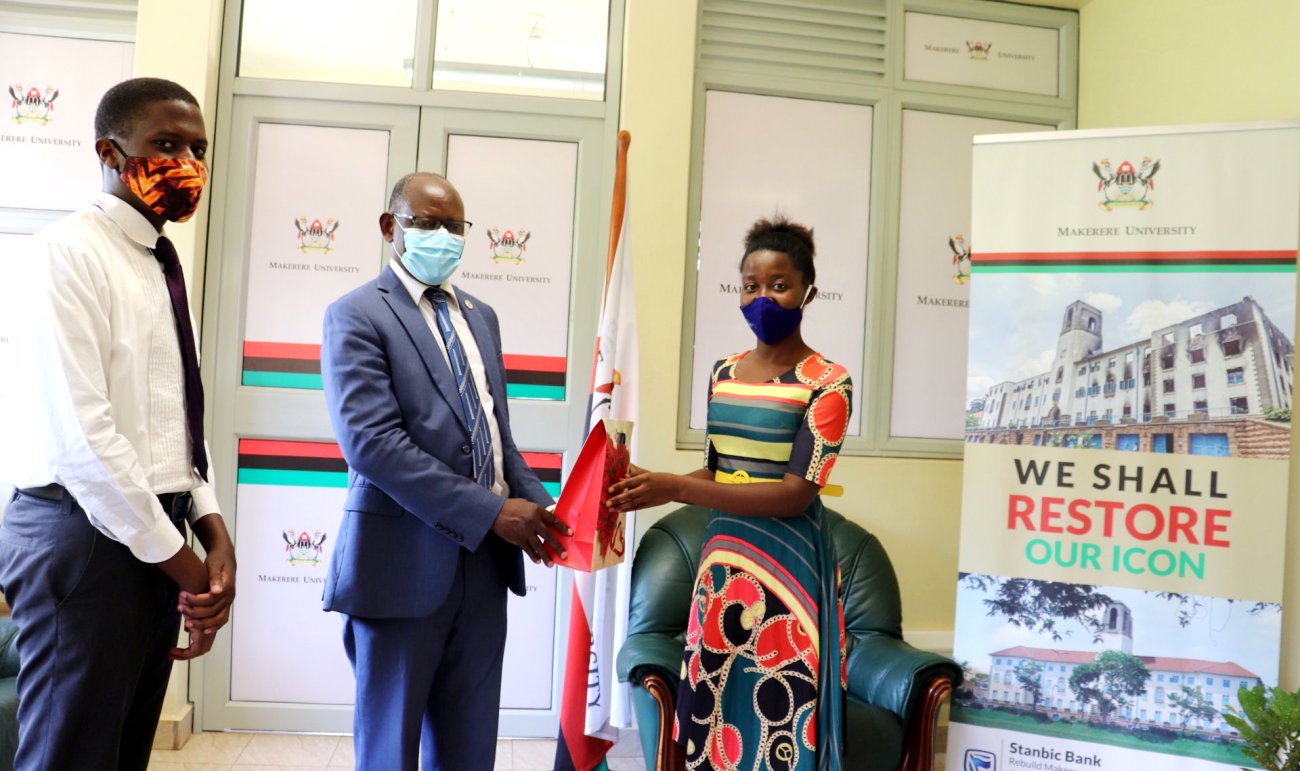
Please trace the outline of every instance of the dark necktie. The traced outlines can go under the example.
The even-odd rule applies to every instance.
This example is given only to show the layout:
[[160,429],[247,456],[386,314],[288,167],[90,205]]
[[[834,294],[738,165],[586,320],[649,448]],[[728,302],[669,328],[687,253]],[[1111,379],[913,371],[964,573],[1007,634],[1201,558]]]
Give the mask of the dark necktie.
[[178,338],[183,371],[187,425],[191,441],[192,465],[202,479],[206,481],[208,466],[203,436],[203,421],[204,399],[197,356],[197,350],[191,320],[181,264],[173,244],[167,237],[160,236],[153,250],[154,256],[162,266],[170,300]]
[[473,470],[476,481],[487,489],[491,490],[495,478],[492,442],[486,416],[462,345],[451,321],[446,291],[438,287],[431,287],[425,294],[433,304],[437,325],[445,345],[450,365],[456,380],[463,416],[470,429]]

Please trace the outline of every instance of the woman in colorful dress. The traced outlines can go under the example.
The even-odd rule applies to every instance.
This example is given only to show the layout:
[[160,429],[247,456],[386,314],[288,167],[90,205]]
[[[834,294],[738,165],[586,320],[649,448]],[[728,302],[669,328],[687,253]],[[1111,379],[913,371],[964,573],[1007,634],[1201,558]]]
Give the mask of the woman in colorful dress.
[[846,369],[823,358],[803,340],[800,327],[804,308],[816,297],[813,232],[780,217],[755,223],[747,235],[741,264],[741,312],[758,339],[753,349],[716,362],[709,385],[706,467],[686,476],[633,469],[631,477],[611,487],[611,507],[632,511],[674,501],[713,508],[706,533],[690,613],[674,730],[676,740],[686,748],[686,768],[725,771],[803,771],[841,768],[844,633],[837,567],[825,511],[820,500],[848,426],[852,385]]

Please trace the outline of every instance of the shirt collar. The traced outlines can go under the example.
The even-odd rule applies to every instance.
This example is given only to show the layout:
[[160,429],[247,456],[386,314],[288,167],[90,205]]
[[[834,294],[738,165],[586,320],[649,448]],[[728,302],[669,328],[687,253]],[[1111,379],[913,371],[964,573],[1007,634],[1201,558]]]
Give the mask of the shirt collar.
[[109,193],[101,192],[95,198],[94,205],[105,213],[113,222],[117,224],[130,239],[147,249],[154,249],[161,234],[155,228],[142,214],[127,202]]
[[[396,258],[389,262],[390,268],[398,278],[406,289],[418,308],[426,292],[431,286],[416,279]],[[448,294],[450,305],[458,307],[459,303],[451,279],[449,278],[439,286]]]

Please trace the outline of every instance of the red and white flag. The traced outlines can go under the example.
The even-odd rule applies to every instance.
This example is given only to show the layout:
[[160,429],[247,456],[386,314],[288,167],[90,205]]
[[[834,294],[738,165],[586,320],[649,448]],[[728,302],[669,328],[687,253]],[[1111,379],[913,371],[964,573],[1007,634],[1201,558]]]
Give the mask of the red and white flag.
[[[589,573],[575,571],[560,713],[560,731],[555,764],[556,771],[590,771],[606,768],[604,757],[618,736],[618,729],[631,726],[630,687],[617,681],[613,660],[626,637],[630,589],[631,556],[634,552],[634,514],[627,513],[625,536],[629,558],[615,567]],[[626,192],[626,150],[631,137],[620,131],[611,228],[612,253],[599,320],[587,432],[603,418],[637,421],[637,354],[636,315],[627,213],[630,209]],[[635,462],[637,429],[633,426],[631,453]]]

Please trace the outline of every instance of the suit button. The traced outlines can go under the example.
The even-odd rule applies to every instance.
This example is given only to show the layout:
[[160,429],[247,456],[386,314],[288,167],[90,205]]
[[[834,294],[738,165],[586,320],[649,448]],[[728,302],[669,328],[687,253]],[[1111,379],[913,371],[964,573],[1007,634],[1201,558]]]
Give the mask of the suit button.
[[471,445],[465,444],[467,445],[462,445],[461,450],[462,454],[471,454],[472,450]]

